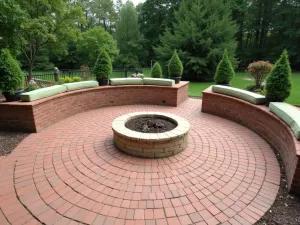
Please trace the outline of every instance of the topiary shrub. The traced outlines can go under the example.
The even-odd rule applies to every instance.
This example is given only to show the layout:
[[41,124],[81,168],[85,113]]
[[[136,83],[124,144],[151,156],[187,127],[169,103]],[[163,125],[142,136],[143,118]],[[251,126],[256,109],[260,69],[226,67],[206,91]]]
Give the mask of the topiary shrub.
[[275,64],[270,74],[267,79],[266,86],[266,97],[268,102],[274,101],[275,102],[282,102],[287,98],[288,98],[291,92],[291,86],[292,88],[291,79],[291,69],[288,54],[286,50],[284,50],[280,58]]
[[248,74],[254,78],[255,86],[256,89],[260,89],[263,82],[272,69],[274,65],[266,61],[258,61],[250,64],[249,65],[247,69]]
[[1,90],[10,94],[10,95],[14,95],[16,91],[17,91],[23,88],[24,82],[24,75],[21,69],[17,60],[12,57],[8,49],[2,49],[0,55],[0,90]]
[[174,50],[174,52],[172,56],[168,65],[168,71],[170,76],[173,77],[177,77],[182,75],[183,71],[183,66],[182,62],[179,57],[176,50]]
[[93,71],[94,75],[96,76],[97,80],[100,79],[108,79],[112,72],[112,63],[110,58],[107,52],[103,49],[101,49],[100,53],[94,66]]
[[161,78],[162,76],[162,69],[159,63],[157,62],[156,61],[151,71],[151,77],[154,78]]
[[217,85],[218,84],[222,85],[226,85],[230,84],[231,81],[235,75],[235,73],[230,60],[228,56],[228,53],[226,49],[225,48],[222,59],[219,63],[217,67],[214,79]]

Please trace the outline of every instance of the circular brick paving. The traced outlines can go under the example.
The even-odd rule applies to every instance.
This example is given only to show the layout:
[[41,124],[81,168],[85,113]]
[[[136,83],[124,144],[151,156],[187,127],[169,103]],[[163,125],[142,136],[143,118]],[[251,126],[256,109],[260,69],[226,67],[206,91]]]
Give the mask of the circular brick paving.
[[[51,126],[37,134],[32,134],[23,141],[10,156],[2,160],[0,170],[0,223],[7,220],[11,224],[61,224],[130,225],[144,225],[232,224],[254,224],[269,208],[275,200],[279,188],[280,176],[279,165],[271,148],[264,140],[251,131],[235,123],[213,116],[200,113],[201,100],[190,99],[176,108],[160,106],[125,106],[104,108],[83,113],[64,120]],[[189,135],[189,142],[186,150],[174,156],[160,159],[146,159],[130,156],[117,150],[113,143],[111,124],[115,117],[137,111],[158,111],[176,114],[188,120],[191,124]]]

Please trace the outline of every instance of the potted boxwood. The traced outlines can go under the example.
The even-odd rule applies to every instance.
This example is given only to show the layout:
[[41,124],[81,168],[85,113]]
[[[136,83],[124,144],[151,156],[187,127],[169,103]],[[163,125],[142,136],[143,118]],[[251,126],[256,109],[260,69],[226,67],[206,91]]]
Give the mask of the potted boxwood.
[[99,84],[99,86],[107,85],[108,83],[109,76],[111,75],[112,71],[112,63],[110,58],[107,52],[103,49],[101,49],[98,57],[93,69],[93,72]]
[[23,91],[24,79],[24,75],[21,69],[17,60],[13,58],[8,49],[2,49],[0,55],[0,90],[2,90],[2,94],[3,94],[7,101],[16,101],[20,100],[20,95]]
[[183,74],[183,66],[181,61],[176,51],[175,49],[171,59],[170,60],[168,67],[168,71],[171,79],[175,80],[175,83],[178,84],[180,82],[182,74]]
[[235,73],[230,60],[228,56],[228,53],[226,49],[225,48],[224,53],[222,59],[219,63],[217,67],[214,79],[216,83],[216,84],[221,85],[230,86],[230,83],[233,78],[235,75]]
[[271,102],[284,102],[286,98],[290,97],[292,85],[291,80],[291,69],[288,54],[286,50],[284,50],[280,58],[275,64],[268,77],[266,83],[266,97],[267,105]]
[[156,61],[151,71],[151,77],[154,78],[161,78],[162,76],[162,69],[159,63],[157,62]]

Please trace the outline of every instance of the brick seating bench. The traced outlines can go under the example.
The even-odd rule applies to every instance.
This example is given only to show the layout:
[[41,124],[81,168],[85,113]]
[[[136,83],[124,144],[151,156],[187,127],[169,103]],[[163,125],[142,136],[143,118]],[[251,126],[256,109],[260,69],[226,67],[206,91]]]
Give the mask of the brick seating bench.
[[285,168],[289,190],[294,193],[300,195],[300,141],[298,141],[290,127],[278,117],[271,112],[267,106],[261,105],[256,105],[246,101],[233,97],[213,92],[211,87],[203,91],[202,108],[202,112],[211,114],[234,121],[249,128],[258,134],[263,138],[275,149],[279,152],[282,158]]
[[0,130],[10,130],[32,132],[38,132],[41,130],[58,121],[76,114],[90,110],[108,106],[114,106],[136,104],[147,104],[177,106],[182,102],[188,99],[188,82],[180,82],[180,83],[172,86],[138,85],[105,86],[93,88],[76,90],[62,93],[30,102],[7,102],[4,100],[0,100]]

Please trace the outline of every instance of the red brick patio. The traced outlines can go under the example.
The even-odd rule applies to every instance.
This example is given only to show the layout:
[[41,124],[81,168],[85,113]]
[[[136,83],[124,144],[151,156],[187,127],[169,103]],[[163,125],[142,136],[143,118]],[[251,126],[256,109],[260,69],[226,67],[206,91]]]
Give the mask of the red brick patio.
[[[280,178],[280,169],[272,149],[262,138],[250,130],[230,121],[210,115],[201,113],[201,100],[189,99],[177,107],[138,105],[108,107],[81,113],[50,126],[37,134],[32,134],[23,141],[10,156],[0,159],[0,224],[50,224],[63,225],[68,224],[142,225],[234,224],[254,224],[269,208],[275,200],[279,188]],[[126,155],[115,148],[112,141],[111,121],[117,116],[135,111],[157,111],[173,113],[188,119],[192,126],[189,136],[189,144],[186,150],[172,157],[160,159],[143,159]]]

